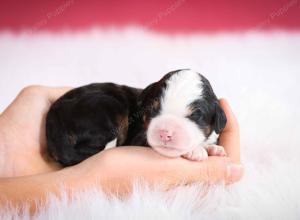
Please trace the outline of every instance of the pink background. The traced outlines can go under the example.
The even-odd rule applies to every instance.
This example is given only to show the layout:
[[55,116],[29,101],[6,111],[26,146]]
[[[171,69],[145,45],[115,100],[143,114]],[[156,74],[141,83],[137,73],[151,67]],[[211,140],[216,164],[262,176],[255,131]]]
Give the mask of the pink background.
[[143,1],[137,0],[110,1],[108,0],[103,1],[91,0],[87,1],[81,0],[47,0],[43,1],[39,0],[0,0],[0,30],[13,30],[18,31],[24,29],[30,29],[34,31],[47,30],[59,30],[67,28],[74,30],[85,29],[97,26],[112,26],[137,25],[157,31],[170,32],[188,32],[203,31],[207,32],[258,29],[270,30],[271,29],[282,29],[295,30],[300,28],[300,5],[299,0],[266,0],[262,1],[258,0],[214,0],[208,1],[186,0]]

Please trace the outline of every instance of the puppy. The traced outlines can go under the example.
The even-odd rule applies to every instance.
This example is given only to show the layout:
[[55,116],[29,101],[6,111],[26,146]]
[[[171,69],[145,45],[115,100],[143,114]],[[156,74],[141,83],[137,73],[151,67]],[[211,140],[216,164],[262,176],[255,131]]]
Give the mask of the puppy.
[[205,159],[210,155],[214,155],[225,156],[225,152],[223,147],[216,145],[220,133],[224,128],[226,124],[226,117],[212,88],[209,82],[205,77],[198,73],[187,69],[170,72],[165,75],[161,80],[150,85],[144,89],[138,99],[138,108],[141,113],[140,122],[133,127],[133,136],[128,137],[128,144],[135,145],[149,145],[156,151],[161,154],[170,157],[175,157],[182,156],[188,159],[200,161]]
[[46,135],[49,154],[64,166],[68,166],[76,164],[106,148],[122,145],[126,140],[128,129],[128,118],[131,118],[130,113],[136,111],[137,103],[137,98],[141,92],[141,89],[118,85],[111,83],[96,83],[71,90],[56,101],[51,107],[46,118]]

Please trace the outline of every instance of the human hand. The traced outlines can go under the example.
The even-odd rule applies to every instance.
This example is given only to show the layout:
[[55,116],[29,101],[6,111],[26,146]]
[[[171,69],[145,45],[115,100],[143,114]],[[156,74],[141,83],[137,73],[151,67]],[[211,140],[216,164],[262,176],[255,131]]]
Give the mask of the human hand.
[[[239,129],[237,121],[228,104],[225,100],[220,100],[221,105],[227,117],[227,124],[220,137],[220,143],[226,150],[228,157],[218,157],[210,156],[207,160],[200,162],[191,161],[181,158],[165,158],[150,148],[140,147],[119,147],[101,152],[75,166],[62,169],[57,164],[45,159],[46,151],[45,126],[45,116],[51,104],[58,98],[70,89],[66,87],[54,88],[39,86],[32,86],[23,90],[14,101],[0,116],[0,151],[3,156],[0,161],[0,187],[4,197],[0,197],[0,208],[8,199],[17,207],[25,201],[31,201],[30,205],[33,211],[36,206],[35,199],[45,198],[49,192],[60,194],[60,184],[64,182],[67,189],[78,190],[95,185],[108,192],[125,193],[131,190],[133,181],[138,178],[145,180],[151,185],[162,185],[166,190],[182,183],[189,183],[198,181],[211,182],[224,181],[229,184],[240,180],[243,174],[243,168],[240,164],[239,139]],[[17,178],[1,178],[1,177],[26,176]],[[44,173],[40,175],[32,175],[32,174]],[[53,173],[49,171],[59,170]]]
[[221,99],[220,103],[227,117],[227,124],[219,139],[219,144],[225,148],[228,157],[210,156],[207,160],[199,162],[191,161],[181,158],[168,158],[160,155],[150,148],[140,147],[120,147],[107,150],[95,155],[79,164],[74,167],[80,177],[80,181],[84,182],[88,185],[100,181],[100,186],[107,191],[118,192],[126,191],[130,190],[133,180],[138,179],[142,179],[151,184],[163,184],[166,189],[170,188],[180,183],[189,183],[199,181],[207,182],[211,183],[215,182],[224,181],[228,184],[233,183],[240,180],[243,174],[243,168],[240,162],[240,151],[239,128],[238,123],[229,105],[225,99]]
[[47,159],[45,129],[45,118],[51,104],[58,98],[70,89],[69,87],[63,87],[57,88],[41,86],[29,86],[22,90],[16,98],[0,116],[0,150],[3,154],[2,162],[0,170],[0,177],[9,177],[36,174],[59,169],[58,164]]

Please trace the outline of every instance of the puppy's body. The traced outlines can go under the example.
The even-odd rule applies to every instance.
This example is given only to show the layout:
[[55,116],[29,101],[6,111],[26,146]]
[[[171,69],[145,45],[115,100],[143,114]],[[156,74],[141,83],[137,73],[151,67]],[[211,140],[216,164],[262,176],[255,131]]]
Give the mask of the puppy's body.
[[224,149],[220,146],[215,145],[219,135],[226,123],[226,117],[208,80],[199,73],[189,70],[177,70],[167,74],[160,80],[150,85],[143,90],[118,85],[111,83],[105,83],[93,84],[75,89],[62,96],[57,102],[53,104],[47,116],[46,125],[46,131],[49,153],[58,161],[64,165],[72,165],[80,162],[90,156],[108,147],[125,145],[150,146],[160,154],[171,157],[182,156],[192,160],[202,160],[207,158],[208,154],[215,155],[225,155]]
[[46,120],[46,134],[49,153],[58,161],[65,166],[76,164],[104,149],[116,145],[120,146],[125,143],[128,132],[128,120],[131,116],[130,113],[136,111],[137,98],[141,91],[140,89],[133,88],[125,86],[121,86],[111,83],[96,83],[74,89],[65,94],[52,105],[48,113]]

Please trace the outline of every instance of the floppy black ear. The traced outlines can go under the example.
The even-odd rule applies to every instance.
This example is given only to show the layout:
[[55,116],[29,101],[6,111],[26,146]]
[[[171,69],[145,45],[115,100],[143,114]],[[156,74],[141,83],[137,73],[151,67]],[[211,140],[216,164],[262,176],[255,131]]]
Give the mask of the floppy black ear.
[[139,107],[143,106],[147,104],[146,102],[154,98],[152,96],[154,95],[153,90],[155,90],[157,86],[157,83],[153,83],[151,84],[145,88],[139,96],[138,99],[138,105]]
[[214,121],[214,129],[217,134],[220,134],[225,127],[227,122],[227,119],[225,114],[223,110],[219,104],[219,102],[215,104],[216,108],[215,106],[216,109]]

